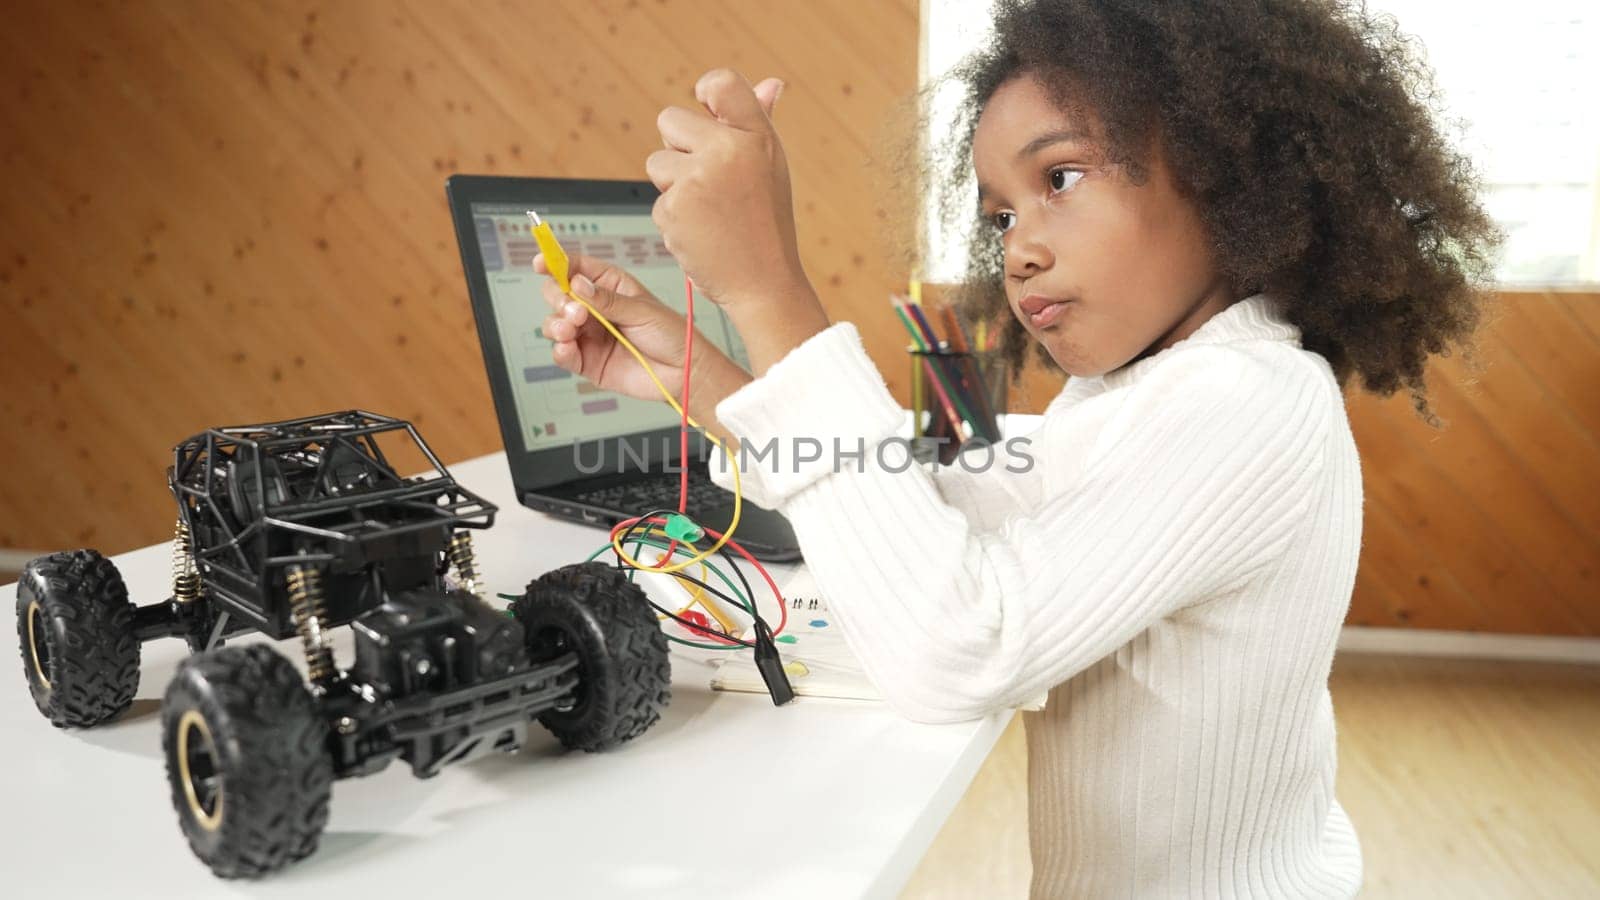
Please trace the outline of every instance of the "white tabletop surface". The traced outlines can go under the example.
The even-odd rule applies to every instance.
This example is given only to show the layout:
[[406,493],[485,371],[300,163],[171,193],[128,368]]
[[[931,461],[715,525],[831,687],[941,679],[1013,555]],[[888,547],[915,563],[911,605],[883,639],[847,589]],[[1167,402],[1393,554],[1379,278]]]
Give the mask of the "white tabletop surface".
[[[639,740],[604,754],[567,753],[538,725],[521,753],[460,764],[429,780],[417,780],[402,761],[374,776],[336,782],[328,826],[316,854],[262,882],[218,881],[189,851],[171,807],[160,747],[158,702],[185,647],[179,640],[144,643],[142,679],[133,708],[116,722],[86,731],[53,729],[34,707],[17,663],[0,698],[5,764],[0,802],[0,895],[16,898],[263,895],[297,897],[410,897],[445,890],[452,897],[846,898],[896,896],[1010,719],[1010,712],[956,725],[927,726],[904,721],[882,703],[800,698],[779,709],[764,695],[713,692],[705,656],[673,644],[673,699],[662,720]],[[515,503],[503,454],[451,466],[460,483],[501,505],[496,527],[477,534],[480,565],[491,591],[514,593],[545,570],[581,560],[604,541],[604,532],[537,514]],[[114,557],[137,604],[160,602],[170,594],[169,545],[161,544]],[[348,629],[341,629],[340,660],[349,664]],[[3,588],[6,608],[15,608],[15,585]],[[772,567],[780,587],[794,570]],[[299,663],[293,641],[280,648]]]

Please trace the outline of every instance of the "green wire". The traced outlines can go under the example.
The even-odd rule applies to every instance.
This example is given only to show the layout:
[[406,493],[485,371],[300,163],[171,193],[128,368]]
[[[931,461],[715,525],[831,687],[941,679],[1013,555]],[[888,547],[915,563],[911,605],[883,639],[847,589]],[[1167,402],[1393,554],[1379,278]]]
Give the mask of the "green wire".
[[[738,601],[747,614],[754,615],[753,603],[733,581],[720,568],[706,559],[703,564],[726,585],[730,592]],[[714,644],[687,640],[669,635],[664,635],[668,640],[676,643],[701,649],[720,650],[739,650],[747,648],[739,645]],[[636,552],[641,545],[665,550],[670,548],[669,543],[644,535],[639,535],[631,539]],[[603,545],[587,558],[584,562],[590,562],[614,548],[608,543]],[[520,599],[518,595],[499,593],[500,598],[510,601]],[[629,568],[627,577],[631,580],[636,569]]]
[[[719,577],[729,590],[739,601],[746,612],[753,614],[752,602],[743,592],[724,572],[713,563],[706,561],[707,568]],[[642,544],[661,549],[668,549],[669,545],[667,541],[651,537],[639,536],[632,539],[636,547]],[[592,561],[612,549],[612,545],[608,543],[586,558],[585,562]],[[645,571],[630,568],[628,572],[630,576],[637,571]],[[679,549],[678,553],[684,552]]]
[[[734,597],[738,599],[746,612],[753,615],[752,601],[732,581],[722,570],[708,560],[703,563],[727,586]],[[714,650],[736,650],[747,649],[739,645],[714,644],[683,639],[669,635],[665,635],[669,641],[691,647]],[[636,551],[641,544],[659,549],[668,549],[670,544],[644,535],[634,536],[631,541]],[[599,548],[584,561],[591,561],[614,549],[611,544],[607,543]],[[628,573],[631,580],[634,572],[639,570],[630,568]]]

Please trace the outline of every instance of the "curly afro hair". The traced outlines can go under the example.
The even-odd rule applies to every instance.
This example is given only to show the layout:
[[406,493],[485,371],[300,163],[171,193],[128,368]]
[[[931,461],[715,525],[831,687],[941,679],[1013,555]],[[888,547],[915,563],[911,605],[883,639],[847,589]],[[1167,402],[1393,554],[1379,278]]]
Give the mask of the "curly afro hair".
[[[1356,375],[1367,390],[1385,395],[1407,389],[1419,414],[1436,423],[1426,401],[1424,370],[1428,357],[1468,343],[1484,302],[1501,233],[1479,204],[1471,161],[1453,150],[1434,122],[1432,74],[1391,18],[1372,15],[1361,5],[1313,0],[997,0],[993,39],[950,73],[961,95],[956,124],[918,167],[942,201],[939,215],[947,221],[977,217],[970,189],[972,140],[983,106],[1002,84],[1023,74],[1037,78],[1068,113],[1090,112],[1102,126],[1105,155],[1139,184],[1148,177],[1143,151],[1159,139],[1180,190],[1197,205],[1223,275],[1245,295],[1264,291],[1285,300],[1287,316],[1302,330],[1303,346],[1326,357],[1342,386]],[[1004,321],[1002,349],[1019,372],[1031,340],[1005,306],[1000,245],[992,230],[979,227],[968,249],[968,277],[955,294],[966,315]]]

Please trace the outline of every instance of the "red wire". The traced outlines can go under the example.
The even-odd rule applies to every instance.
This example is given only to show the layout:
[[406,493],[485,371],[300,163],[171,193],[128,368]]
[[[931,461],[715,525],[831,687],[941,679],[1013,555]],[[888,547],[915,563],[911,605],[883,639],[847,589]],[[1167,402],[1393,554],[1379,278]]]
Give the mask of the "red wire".
[[688,481],[688,462],[687,457],[689,426],[688,417],[690,390],[690,374],[692,370],[692,350],[694,342],[694,296],[692,280],[685,274],[686,318],[685,353],[681,400],[682,418],[680,429],[680,496],[678,510],[681,514],[686,512]]
[[[692,355],[694,339],[694,298],[692,280],[685,274],[686,319],[685,354],[681,392],[680,453],[680,496],[678,506],[678,513],[686,513],[688,482],[688,462],[687,457],[689,428],[688,417]],[[673,557],[677,550],[678,542],[672,539],[665,555],[652,567],[663,568]]]
[[[678,510],[681,514],[686,512],[688,484],[688,451],[690,379],[694,338],[694,297],[692,280],[685,275],[686,316],[685,354],[681,394],[680,451],[680,494]],[[774,638],[783,633],[787,625],[787,604],[770,574],[748,551],[735,541],[730,540],[724,545],[731,547],[753,566],[766,582],[777,601],[780,613],[780,623],[773,633]],[[613,540],[621,532],[639,523],[641,516],[618,523],[611,532]],[[656,569],[665,566],[677,551],[678,541],[673,540],[660,561],[655,564]],[[737,644],[713,632],[690,627],[689,631],[729,644]],[[719,531],[701,526],[704,533],[716,539],[723,537]],[[649,524],[665,526],[666,520],[656,517],[649,519]],[[749,602],[755,603],[753,596]]]
[[[730,540],[724,545],[731,547],[753,566],[767,584],[778,602],[780,613],[780,624],[773,632],[774,637],[784,632],[788,619],[786,602],[770,574],[751,554],[736,541]],[[644,520],[640,516],[617,523],[610,532],[613,542],[620,533],[643,521],[653,525],[666,525],[665,520],[659,517]],[[703,528],[705,533],[714,539],[721,539],[721,533],[709,528]],[[753,596],[750,600],[753,605],[755,601]]]
[[[773,632],[774,637],[780,634],[785,630],[788,621],[787,606],[781,592],[768,572],[748,551],[735,541],[729,540],[725,546],[731,546],[753,566],[766,582],[778,602],[780,613],[780,621],[778,626]],[[721,533],[709,528],[704,528],[705,533],[715,540],[722,537]],[[752,596],[751,603],[756,602]]]

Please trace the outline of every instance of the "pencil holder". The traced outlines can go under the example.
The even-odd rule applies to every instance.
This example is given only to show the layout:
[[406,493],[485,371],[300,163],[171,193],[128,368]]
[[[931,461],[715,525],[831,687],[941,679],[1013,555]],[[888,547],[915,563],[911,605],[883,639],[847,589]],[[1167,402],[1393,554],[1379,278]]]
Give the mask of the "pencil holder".
[[924,463],[937,457],[941,464],[951,463],[968,442],[998,443],[1001,439],[997,415],[1006,411],[1008,368],[1005,361],[997,352],[932,351],[910,350],[913,425],[912,442],[914,458]]

